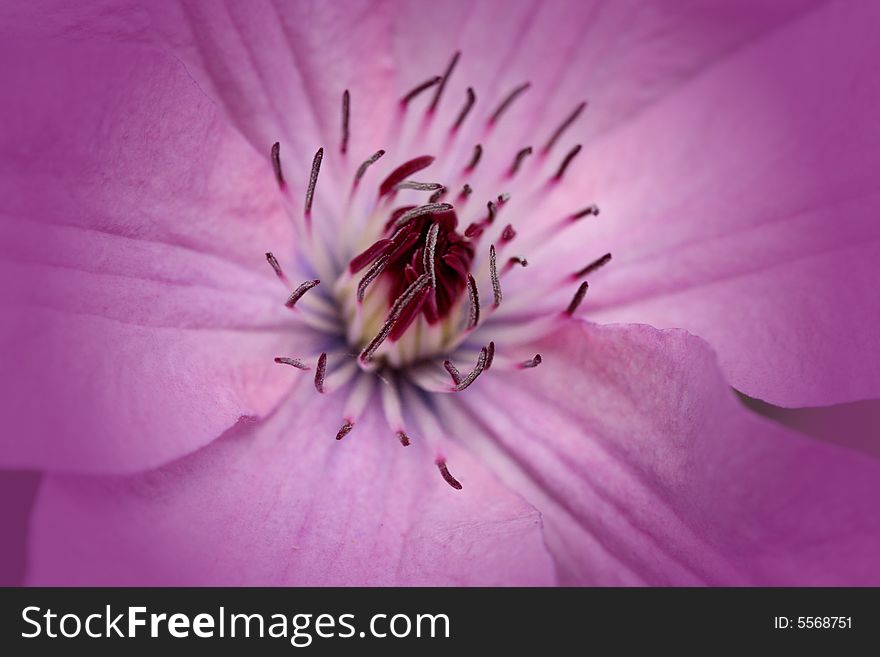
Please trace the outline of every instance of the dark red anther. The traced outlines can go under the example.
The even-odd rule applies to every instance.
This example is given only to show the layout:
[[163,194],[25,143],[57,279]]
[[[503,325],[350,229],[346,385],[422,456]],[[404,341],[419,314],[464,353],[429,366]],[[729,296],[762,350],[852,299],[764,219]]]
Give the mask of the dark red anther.
[[346,420],[339,430],[336,435],[336,439],[337,441],[341,440],[351,432],[354,426],[353,422]]
[[487,217],[485,221],[487,225],[491,225],[495,221],[497,214],[497,207],[495,203],[490,200],[487,204]]
[[533,150],[531,146],[520,149],[517,153],[513,162],[508,172],[508,176],[514,176],[519,170],[525,158],[532,154]]
[[508,261],[508,267],[515,265],[519,265],[525,268],[528,266],[528,262],[526,258],[521,256],[511,256]]
[[434,96],[428,110],[430,113],[435,111],[445,87],[455,68],[462,52],[456,50],[440,82],[437,86]]
[[443,364],[445,368],[450,375],[455,385],[461,384],[462,377],[460,372],[451,361],[445,360]]
[[483,228],[482,222],[473,222],[466,228],[464,232],[464,236],[470,239],[473,239],[481,236],[484,231],[484,226]]
[[483,150],[481,144],[476,144],[474,148],[472,157],[469,163],[465,168],[465,172],[470,172],[474,170],[479,162],[481,158]]
[[466,183],[459,194],[460,198],[465,199],[469,197],[472,193],[472,189],[470,185]]
[[402,431],[398,431],[396,434],[403,447],[410,446],[410,440],[406,432]]
[[298,359],[286,357],[275,357],[274,360],[275,363],[288,365],[294,367],[298,369],[307,371],[312,368]]
[[462,485],[448,470],[445,460],[441,458],[437,458],[436,464],[444,480],[453,488],[457,490],[462,490]]
[[494,341],[490,341],[487,347],[487,355],[486,360],[484,366],[484,371],[488,371],[493,363],[495,352],[495,345]]
[[550,137],[543,149],[543,153],[548,153],[566,130],[572,125],[587,106],[587,102],[581,102],[563,121]]
[[324,382],[326,370],[327,358],[326,352],[322,352],[318,358],[317,363],[314,384],[317,391],[322,394],[325,392],[324,387]]
[[444,77],[440,76],[433,76],[415,87],[404,96],[402,97],[400,102],[403,107],[406,107],[409,102],[426,90],[441,83]]
[[286,185],[283,175],[280,158],[280,142],[275,142],[271,148],[271,159],[273,168],[277,182],[280,188],[284,189]]
[[429,198],[429,203],[435,203],[439,201],[448,191],[445,186],[442,186],[434,192]]
[[271,252],[266,252],[265,256],[269,265],[271,266],[275,273],[278,278],[284,281],[286,277],[284,275],[279,262]]
[[576,272],[572,276],[572,278],[577,279],[581,278],[599,269],[611,261],[612,257],[611,253],[606,253],[606,254],[597,259]]
[[510,194],[505,192],[498,195],[497,200],[497,204],[499,207],[503,205],[509,201],[511,196]]
[[307,218],[311,215],[312,203],[323,156],[323,148],[319,148],[313,159],[308,186],[306,192],[304,213]]
[[465,103],[460,112],[451,129],[453,132],[459,129],[462,124],[473,107],[476,100],[476,96],[473,88],[468,87],[466,93],[467,95]]
[[508,242],[512,240],[517,234],[512,225],[508,224],[503,230],[501,234],[501,242]]
[[305,281],[296,288],[290,295],[284,305],[289,308],[293,308],[300,298],[311,289],[320,283],[320,279],[315,279],[313,280]]
[[565,156],[557,172],[553,178],[556,181],[561,180],[565,172],[573,160],[581,150],[581,144],[576,144]]
[[424,155],[412,159],[398,166],[381,184],[379,190],[379,195],[383,196],[392,192],[397,184],[405,180],[415,173],[428,167],[434,162],[435,158],[429,155]]
[[587,292],[589,286],[587,281],[583,281],[576,292],[565,312],[564,313],[572,317],[582,302]]
[[366,172],[369,167],[380,159],[386,152],[383,148],[377,151],[361,164],[356,172],[353,185],[357,186],[360,180]]
[[519,366],[521,369],[525,369],[534,368],[541,364],[543,359],[540,354],[536,354],[534,357],[526,361],[522,362]]
[[530,83],[526,82],[513,89],[492,114],[488,122],[491,125],[497,122],[501,116],[520,95],[529,89]]
[[340,151],[343,155],[347,153],[349,138],[350,103],[350,94],[347,88],[342,95],[342,135],[340,147]]
[[571,220],[577,220],[590,215],[594,216],[598,216],[600,214],[600,210],[596,204],[591,204],[590,206],[571,215]]
[[470,310],[467,328],[470,329],[474,328],[479,323],[480,315],[480,310],[479,295],[475,281],[470,272],[467,276],[467,287],[469,295],[470,305]]
[[389,335],[404,313],[411,304],[416,303],[421,299],[420,294],[430,281],[428,274],[423,274],[412,283],[406,289],[395,302],[391,309],[385,322],[379,332],[362,351],[359,358],[363,363],[369,362],[377,350]]
[[487,361],[488,355],[488,351],[487,347],[483,347],[480,351],[476,364],[473,370],[459,381],[451,390],[455,392],[461,392],[470,386],[479,376],[485,369],[485,364]]

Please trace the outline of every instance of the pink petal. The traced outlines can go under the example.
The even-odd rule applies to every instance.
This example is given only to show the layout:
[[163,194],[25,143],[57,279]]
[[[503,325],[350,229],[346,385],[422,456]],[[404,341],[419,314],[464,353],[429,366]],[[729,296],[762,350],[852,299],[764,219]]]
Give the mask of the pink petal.
[[307,382],[272,417],[261,423],[238,428],[203,450],[154,472],[127,478],[49,476],[40,493],[32,524],[30,584],[357,585],[549,585],[555,580],[552,563],[543,545],[540,516],[458,449],[448,453],[450,467],[465,486],[456,492],[440,478],[429,451],[415,435],[411,446],[403,449],[378,412],[369,411],[340,443],[333,439],[342,422],[340,396],[319,396]]
[[0,303],[4,304],[0,333],[7,359],[0,381],[0,405],[9,422],[0,440],[4,465],[96,471],[149,468],[203,446],[245,416],[260,415],[271,409],[291,383],[291,376],[272,360],[301,344],[282,305],[287,291],[265,262],[264,251],[274,250],[286,266],[294,245],[267,157],[255,153],[224,121],[178,61],[142,46],[119,46],[100,39],[92,43],[59,40],[5,44],[0,84],[6,91],[0,126],[2,220],[0,224]]
[[870,3],[832,3],[731,57],[622,130],[597,145],[582,170],[582,193],[602,206],[602,216],[583,232],[578,242],[582,261],[612,250],[615,262],[592,279],[587,313],[598,321],[640,321],[663,327],[684,327],[706,338],[718,349],[722,366],[732,384],[748,394],[778,405],[820,405],[880,396],[880,362],[872,356],[880,351],[880,297],[876,293],[877,263],[880,258],[880,190],[877,173],[880,168],[880,83],[873,71],[880,49],[872,27],[876,22],[876,6]]
[[880,583],[880,522],[874,508],[880,492],[880,464],[876,459],[798,435],[743,408],[725,382],[711,349],[701,340],[681,330],[660,331],[646,326],[600,326],[572,321],[535,347],[545,362],[539,367],[513,376],[488,373],[480,396],[461,395],[467,410],[459,414],[450,403],[442,411],[459,435],[468,435],[470,444],[543,514],[548,545],[556,559],[563,582],[577,584],[867,585]]

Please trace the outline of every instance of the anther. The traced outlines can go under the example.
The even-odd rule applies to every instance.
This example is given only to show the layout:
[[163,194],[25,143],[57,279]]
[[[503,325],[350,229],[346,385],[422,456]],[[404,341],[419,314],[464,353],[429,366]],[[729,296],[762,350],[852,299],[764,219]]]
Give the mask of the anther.
[[497,213],[497,207],[495,203],[491,201],[487,202],[487,217],[485,221],[489,226],[494,223]]
[[557,181],[561,179],[571,162],[578,154],[582,148],[581,144],[576,144],[567,154],[564,158],[558,170],[553,179]]
[[271,148],[271,160],[277,183],[281,189],[285,188],[286,184],[283,176],[280,158],[280,142],[275,142]]
[[452,132],[458,130],[475,104],[476,96],[472,87],[468,87],[466,91],[466,100],[464,105],[452,127]]
[[424,169],[433,163],[435,158],[432,156],[426,155],[414,158],[402,164],[389,174],[381,184],[379,190],[379,195],[384,196],[393,191],[396,185],[408,178],[413,174]]
[[491,125],[497,122],[500,117],[520,95],[529,89],[530,83],[526,82],[513,89],[492,114],[488,122]]
[[475,367],[469,374],[461,379],[456,386],[451,389],[455,392],[461,392],[470,386],[479,376],[484,370],[488,355],[488,349],[484,346],[480,351]]
[[314,384],[317,391],[322,394],[325,392],[324,387],[324,382],[326,370],[327,356],[326,352],[322,352],[318,358],[317,363]]
[[434,76],[421,83],[415,87],[403,97],[401,99],[400,103],[404,108],[413,99],[426,90],[441,83],[444,78],[441,76]]
[[430,203],[409,210],[401,215],[395,222],[395,227],[399,228],[405,225],[414,219],[426,215],[436,213],[445,212],[453,209],[453,205],[446,203]]
[[419,278],[414,281],[400,296],[394,303],[384,324],[379,332],[363,350],[359,357],[361,361],[365,363],[370,361],[376,351],[386,339],[404,311],[418,296],[422,289],[426,286],[429,281],[429,276],[423,273]]
[[568,316],[573,316],[575,312],[582,302],[584,298],[589,286],[587,281],[583,281],[576,292],[565,312]]
[[515,265],[519,265],[525,268],[528,266],[528,261],[525,257],[519,256],[513,256],[509,258],[508,263],[509,266]]
[[540,354],[536,354],[534,357],[519,364],[519,368],[524,369],[534,368],[541,364],[543,359]]
[[350,104],[350,94],[348,89],[346,89],[343,94],[342,99],[342,138],[341,140],[340,151],[344,156],[347,152],[349,137]]
[[406,189],[420,191],[435,191],[443,188],[443,185],[439,183],[433,183],[419,182],[410,180],[406,180],[395,185],[394,189],[397,191]]
[[472,157],[469,163],[465,168],[465,171],[469,172],[474,170],[479,162],[481,158],[483,150],[481,144],[476,144],[473,151]]
[[275,363],[287,365],[294,367],[301,370],[311,370],[310,366],[309,366],[298,359],[285,357],[275,357],[274,360]]
[[482,222],[473,222],[467,226],[464,232],[464,236],[470,239],[474,239],[482,235],[484,231],[484,227]]
[[410,446],[410,440],[406,432],[402,431],[398,431],[396,434],[403,447]]
[[592,204],[589,206],[571,215],[571,220],[577,220],[590,215],[595,216],[599,216],[600,212],[599,208],[596,204]]
[[448,470],[445,460],[441,459],[437,459],[436,464],[444,480],[453,488],[457,490],[462,490],[462,485]]
[[472,275],[468,273],[467,286],[470,303],[470,311],[467,329],[472,329],[479,323],[480,313],[479,295],[475,281]]
[[356,186],[369,167],[380,159],[387,152],[383,149],[380,149],[372,155],[360,165],[355,175],[354,184]]
[[512,225],[508,224],[503,230],[501,234],[501,242],[508,242],[515,238],[516,234],[517,234]]
[[462,377],[460,372],[451,361],[445,360],[443,364],[445,368],[450,375],[455,385],[461,384]]
[[442,186],[429,197],[429,203],[435,203],[439,201],[448,191],[445,186]]
[[469,184],[465,183],[459,195],[460,195],[461,198],[465,199],[470,196],[473,190]]
[[543,149],[543,153],[548,153],[566,130],[572,125],[587,106],[587,102],[581,102],[573,111],[570,115],[568,115],[550,137]]
[[336,439],[337,441],[341,440],[352,431],[354,424],[350,421],[346,420],[339,430],[336,435]]
[[305,213],[306,217],[310,217],[312,207],[313,199],[323,156],[323,148],[319,148],[314,157],[311,168],[309,181],[306,193],[305,204]]
[[500,206],[506,203],[510,200],[511,196],[510,194],[505,192],[498,195],[497,200],[497,204]]
[[576,279],[581,278],[599,269],[611,261],[612,257],[611,253],[607,253],[575,273],[571,277]]
[[508,172],[508,176],[514,176],[518,171],[525,158],[532,154],[533,150],[531,146],[520,149],[517,153],[513,162]]
[[461,51],[456,51],[453,56],[439,84],[438,85],[428,111],[433,112],[436,108],[447,83],[453,72],[461,55]]
[[495,351],[495,345],[494,341],[490,341],[487,347],[487,355],[486,359],[483,370],[487,372],[490,368],[494,359]]
[[494,245],[490,245],[489,254],[490,280],[492,284],[494,300],[494,306],[499,306],[502,300],[502,293],[497,268],[497,263],[496,250]]
[[321,280],[315,279],[306,281],[299,285],[290,295],[285,303],[285,306],[292,309],[302,296],[311,289],[319,284]]
[[430,286],[436,290],[437,284],[435,266],[435,257],[436,247],[440,226],[436,222],[431,225],[426,238],[426,244],[423,259],[423,270],[428,273],[430,278]]
[[266,252],[265,255],[268,263],[272,268],[277,276],[280,280],[285,281],[286,277],[283,272],[279,263],[275,256],[270,252]]

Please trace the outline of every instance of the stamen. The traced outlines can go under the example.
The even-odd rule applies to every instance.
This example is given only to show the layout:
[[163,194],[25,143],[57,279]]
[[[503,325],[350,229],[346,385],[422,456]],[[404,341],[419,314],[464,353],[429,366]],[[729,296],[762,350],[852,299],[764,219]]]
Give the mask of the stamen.
[[471,110],[476,100],[476,96],[472,87],[468,87],[466,91],[467,97],[464,105],[452,127],[452,132],[458,130]]
[[444,480],[452,487],[457,490],[462,490],[462,484],[452,476],[447,467],[445,460],[441,458],[436,461],[436,464]]
[[473,222],[466,228],[464,232],[464,236],[468,238],[476,238],[482,235],[484,228],[481,222]]
[[499,306],[502,300],[502,293],[497,269],[496,250],[494,245],[490,245],[489,254],[490,277],[493,289],[494,303],[495,307]]
[[306,371],[312,369],[308,365],[297,359],[285,357],[275,357],[274,360],[275,363],[288,365],[294,367],[298,369]]
[[469,321],[468,319],[467,329],[472,329],[478,324],[480,316],[480,309],[479,296],[475,280],[471,274],[468,274],[467,287],[469,294],[470,306]]
[[266,252],[265,255],[268,263],[272,268],[279,279],[286,282],[286,277],[282,270],[279,262],[271,252]]
[[277,182],[280,188],[284,189],[286,185],[283,175],[280,158],[280,142],[275,142],[271,148],[271,159],[273,168]]
[[595,216],[599,216],[600,212],[599,208],[596,204],[592,204],[586,208],[571,215],[571,219],[575,220],[591,215]]
[[305,216],[308,217],[311,215],[311,211],[314,193],[323,156],[323,148],[319,148],[313,159],[308,186],[306,193],[305,204]]
[[607,253],[586,266],[572,275],[572,278],[581,278],[597,270],[607,264],[612,258],[611,253]]
[[517,234],[512,225],[508,224],[503,230],[501,234],[501,242],[508,242],[512,240]]
[[528,262],[526,258],[521,256],[513,256],[509,258],[508,262],[510,266],[515,265],[519,265],[525,268],[528,266]]
[[301,284],[294,290],[285,303],[285,306],[292,309],[302,296],[311,289],[319,284],[321,280],[316,279],[305,282]]
[[439,183],[428,183],[408,180],[397,184],[394,189],[397,191],[405,189],[420,191],[435,191],[443,188],[443,185]]
[[476,144],[474,148],[472,158],[469,164],[465,167],[465,171],[469,172],[474,170],[479,162],[481,158],[482,154],[482,147],[480,144]]
[[522,369],[527,369],[536,367],[542,363],[542,358],[540,354],[536,354],[533,358],[523,362],[518,366]]
[[497,207],[494,202],[490,201],[487,204],[487,209],[488,213],[487,217],[485,221],[490,226],[495,220],[497,212]]
[[456,51],[453,56],[436,90],[428,111],[431,112],[435,111],[445,87],[455,68],[461,54],[461,51]]
[[510,194],[505,192],[498,195],[497,200],[498,205],[500,206],[506,203],[510,200],[511,196]]
[[416,86],[401,99],[401,104],[404,108],[413,99],[426,90],[441,83],[444,78],[441,76],[434,76]]
[[324,382],[326,370],[327,356],[326,352],[322,352],[318,358],[314,382],[315,387],[318,392],[322,394],[324,393]]
[[435,266],[435,254],[440,225],[436,222],[431,225],[426,238],[426,245],[423,260],[423,268],[425,272],[429,273],[431,287],[436,290],[437,284]]
[[377,259],[359,282],[356,294],[357,302],[362,303],[365,297],[366,291],[369,286],[383,271],[389,260],[387,255]]
[[398,228],[421,216],[435,213],[446,212],[453,209],[453,205],[446,203],[430,203],[425,205],[419,206],[408,211],[401,215],[396,221],[394,225]]
[[565,312],[568,316],[573,316],[575,312],[582,302],[584,298],[589,286],[587,281],[583,281],[576,292]]
[[377,151],[360,165],[355,175],[354,184],[356,186],[369,167],[380,159],[386,152],[383,148]]
[[436,203],[445,195],[448,190],[445,186],[441,186],[440,188],[429,197],[429,203]]
[[473,370],[456,385],[452,390],[456,392],[460,392],[466,389],[475,381],[484,370],[488,355],[488,348],[482,347],[477,362]]
[[395,186],[415,173],[426,168],[433,163],[435,158],[432,156],[427,155],[417,157],[405,162],[392,171],[381,184],[379,190],[379,195],[384,196],[393,191]]
[[402,445],[405,447],[410,445],[410,440],[406,432],[402,431],[398,431],[396,434]]
[[336,435],[336,440],[338,441],[340,440],[350,433],[354,426],[352,422],[346,420],[342,426],[339,430]]
[[553,179],[557,181],[561,179],[571,162],[581,150],[581,144],[576,144],[567,154],[563,160],[556,174]]
[[460,193],[460,197],[464,199],[465,199],[470,196],[473,190],[472,189],[470,185],[466,183],[467,184],[464,184],[462,189]]
[[488,371],[490,368],[494,359],[495,351],[495,345],[494,341],[490,341],[487,347],[487,355],[484,367],[484,371]]
[[455,385],[461,384],[462,377],[460,372],[451,361],[445,360],[443,364],[445,368],[450,375]]
[[543,149],[543,153],[548,153],[566,130],[572,125],[587,106],[587,102],[581,102],[573,111],[559,126],[554,132],[545,145]]
[[348,89],[346,89],[343,94],[342,101],[342,136],[340,148],[340,151],[344,156],[347,152],[349,137],[350,102],[350,94]]
[[419,278],[414,281],[395,302],[390,311],[385,323],[379,332],[363,350],[360,355],[361,362],[369,362],[375,352],[388,336],[403,312],[410,303],[414,301],[422,289],[427,285],[430,277],[426,274],[422,274]]
[[488,122],[491,125],[497,122],[500,117],[516,99],[530,87],[530,83],[526,82],[515,88],[500,104],[490,118]]
[[514,176],[519,170],[521,165],[525,158],[532,154],[533,150],[531,146],[523,148],[518,151],[512,164],[508,172],[508,176]]

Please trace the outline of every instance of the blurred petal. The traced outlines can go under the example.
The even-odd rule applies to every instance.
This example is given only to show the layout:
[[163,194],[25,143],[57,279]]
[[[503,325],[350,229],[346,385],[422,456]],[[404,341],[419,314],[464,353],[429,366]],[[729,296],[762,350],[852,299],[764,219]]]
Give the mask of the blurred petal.
[[354,585],[533,585],[554,583],[553,565],[543,545],[540,516],[458,449],[448,452],[450,466],[465,487],[461,492],[451,489],[439,475],[429,452],[418,439],[404,449],[390,433],[379,413],[370,411],[340,443],[333,439],[342,421],[340,395],[318,396],[309,382],[301,386],[270,419],[232,431],[203,450],[154,472],[127,478],[48,476],[39,496],[32,526],[29,584]]
[[807,438],[752,414],[740,405],[725,382],[711,349],[701,340],[679,330],[660,331],[646,326],[599,326],[571,321],[536,346],[545,361],[539,368],[502,377],[489,375],[482,384],[483,395],[462,395],[464,414],[449,403],[441,412],[499,472],[543,513],[548,546],[556,558],[562,581],[571,584],[871,585],[880,582],[880,520],[874,510],[880,489],[880,463],[871,457]]

